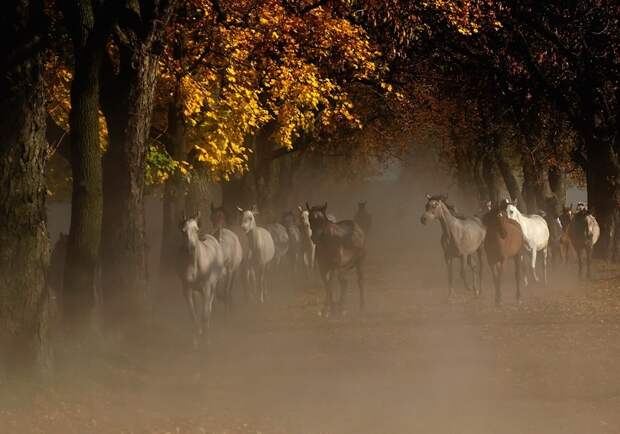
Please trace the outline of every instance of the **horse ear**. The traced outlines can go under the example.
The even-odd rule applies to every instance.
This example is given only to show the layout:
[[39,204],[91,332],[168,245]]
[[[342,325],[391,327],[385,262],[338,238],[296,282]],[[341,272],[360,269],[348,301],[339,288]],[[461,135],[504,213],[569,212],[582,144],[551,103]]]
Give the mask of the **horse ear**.
[[298,206],[298,210],[300,213],[304,211],[303,210],[302,206]]
[[243,213],[244,211],[241,207],[237,206],[236,208],[238,212]]
[[201,215],[201,211],[199,210],[198,210],[195,215],[194,219],[197,221],[200,219]]
[[306,208],[309,212],[311,209],[309,205],[307,201],[305,204],[306,206]]
[[251,209],[253,214],[258,214],[258,208],[256,204],[254,204]]
[[426,198],[427,200],[431,200],[432,196],[430,194],[426,194]]
[[514,206],[518,206],[518,198],[515,198],[512,203]]
[[486,207],[489,209],[493,208],[492,207],[492,200],[491,202],[490,200],[486,202]]
[[327,202],[325,202],[322,208],[324,212],[327,208]]

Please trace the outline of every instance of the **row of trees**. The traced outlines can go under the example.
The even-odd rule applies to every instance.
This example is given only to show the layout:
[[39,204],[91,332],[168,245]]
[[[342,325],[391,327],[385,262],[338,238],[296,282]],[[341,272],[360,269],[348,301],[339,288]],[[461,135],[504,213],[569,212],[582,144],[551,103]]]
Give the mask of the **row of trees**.
[[143,317],[149,303],[144,222],[144,195],[150,185],[161,185],[164,193],[162,266],[172,263],[177,222],[182,214],[208,203],[201,195],[203,180],[221,181],[226,206],[254,202],[267,210],[291,206],[290,186],[300,173],[318,173],[328,165],[364,167],[403,155],[411,143],[436,144],[468,201],[497,198],[505,190],[531,211],[565,202],[566,179],[579,180],[584,173],[590,201],[602,224],[604,248],[610,251],[615,237],[614,215],[620,195],[620,163],[617,156],[619,9],[612,1],[560,2],[515,1],[287,0],[244,1],[210,0],[12,0],[2,7],[2,54],[0,85],[0,162],[2,223],[0,227],[0,342],[5,366],[26,366],[44,371],[50,366],[48,295],[45,283],[49,249],[45,218],[46,169],[61,159],[69,160],[72,210],[63,299],[63,321],[72,332],[86,329],[95,304],[95,288],[100,280],[106,324],[125,331],[135,328],[134,321]]
[[[351,141],[349,135],[372,134],[364,126],[372,110],[356,110],[356,102],[366,99],[379,108],[398,98],[383,81],[379,54],[364,29],[352,21],[347,5],[300,1],[136,0],[59,0],[55,1],[11,0],[4,8],[2,38],[15,44],[2,46],[2,140],[3,219],[0,231],[0,269],[2,277],[0,304],[2,367],[20,367],[41,372],[49,371],[52,358],[49,341],[50,295],[46,283],[50,249],[46,226],[46,168],[50,160],[68,159],[71,172],[71,221],[64,277],[62,316],[66,331],[79,335],[90,326],[97,286],[102,288],[104,327],[122,331],[133,330],[149,306],[145,233],[144,196],[149,184],[164,184],[164,244],[173,245],[176,225],[183,212],[206,199],[192,194],[202,179],[226,180],[246,174],[236,182],[247,186],[262,204],[268,207],[284,192],[284,180],[295,172],[295,158],[305,152],[351,154],[360,143]],[[232,187],[227,200],[239,195]]]

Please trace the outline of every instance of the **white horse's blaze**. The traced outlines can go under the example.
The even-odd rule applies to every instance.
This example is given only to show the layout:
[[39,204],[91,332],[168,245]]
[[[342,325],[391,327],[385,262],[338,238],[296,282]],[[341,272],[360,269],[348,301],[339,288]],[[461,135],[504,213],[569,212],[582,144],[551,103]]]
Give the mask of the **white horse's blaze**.
[[529,267],[536,281],[538,281],[538,277],[536,273],[536,267],[537,253],[540,252],[543,256],[543,268],[545,285],[547,281],[547,263],[549,236],[549,229],[547,223],[544,218],[538,215],[523,215],[514,204],[508,203],[506,207],[507,216],[518,223],[521,227],[523,233],[525,250],[530,254],[531,261]]

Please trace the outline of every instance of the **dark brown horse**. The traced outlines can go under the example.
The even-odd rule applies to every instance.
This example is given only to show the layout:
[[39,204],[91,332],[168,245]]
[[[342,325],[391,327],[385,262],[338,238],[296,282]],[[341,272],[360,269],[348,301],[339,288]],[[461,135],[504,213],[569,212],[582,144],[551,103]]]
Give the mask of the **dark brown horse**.
[[513,257],[515,265],[516,297],[519,302],[521,289],[521,272],[522,254],[524,239],[520,225],[516,222],[508,218],[505,211],[500,207],[494,207],[484,216],[483,221],[487,230],[484,244],[488,262],[492,272],[495,289],[495,300],[496,304],[501,304],[501,289],[502,277],[506,261]]
[[326,211],[328,205],[310,207],[306,202],[306,207],[309,213],[309,220],[312,231],[312,239],[316,246],[316,259],[322,280],[324,284],[326,293],[324,307],[321,313],[324,316],[328,316],[332,313],[334,305],[332,295],[332,287],[336,278],[339,280],[341,290],[337,314],[344,314],[344,306],[347,290],[346,270],[356,269],[360,298],[360,309],[363,310],[365,302],[364,293],[364,260],[366,251],[365,244],[365,234],[358,224],[351,220],[336,222],[329,221]]

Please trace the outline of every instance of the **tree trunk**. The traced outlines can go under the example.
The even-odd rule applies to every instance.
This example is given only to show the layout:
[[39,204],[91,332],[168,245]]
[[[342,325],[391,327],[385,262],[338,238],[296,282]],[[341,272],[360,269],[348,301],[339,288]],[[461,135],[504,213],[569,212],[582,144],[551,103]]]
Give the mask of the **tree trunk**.
[[563,169],[557,166],[553,166],[549,168],[548,175],[550,189],[558,200],[560,205],[564,206],[566,202],[566,175],[563,170]]
[[[162,240],[160,260],[160,272],[165,273],[172,272],[181,241],[178,225],[185,212],[185,203],[186,189],[181,174],[177,172],[168,179],[164,187]],[[178,86],[168,108],[168,130],[165,143],[167,151],[173,159],[178,161],[187,159],[187,152],[185,142],[185,121],[181,89]]]
[[142,320],[148,308],[147,261],[144,207],[145,163],[149,135],[157,68],[157,57],[151,53],[148,47],[142,45],[133,52],[121,47],[121,64],[119,76],[114,77],[110,71],[103,75],[101,100],[109,131],[109,147],[103,159],[103,191],[104,195],[102,253],[102,277],[104,309],[104,322],[108,325],[124,326],[135,320]]
[[77,332],[81,326],[87,325],[95,305],[95,289],[100,251],[102,208],[102,155],[99,137],[99,74],[105,46],[105,34],[94,33],[95,17],[89,1],[65,6],[65,19],[70,21],[68,26],[72,31],[75,63],[71,94],[70,133],[72,177],[73,181],[71,219],[64,279],[63,304],[63,318],[67,330]]
[[8,374],[18,371],[28,374],[48,375],[51,371],[52,355],[49,343],[49,295],[46,284],[46,272],[49,260],[49,244],[46,219],[45,165],[47,156],[45,125],[46,114],[42,76],[42,58],[37,42],[46,27],[43,17],[43,6],[26,0],[8,2],[0,20],[0,36],[5,43],[0,47],[1,68],[0,75],[0,201],[0,371],[5,370]]
[[489,153],[483,157],[482,164],[482,175],[487,189],[489,200],[495,203],[495,202],[499,201],[500,196],[499,183],[499,179],[497,171],[496,162],[493,153]]
[[505,156],[499,150],[497,157],[497,161],[498,167],[503,179],[509,194],[512,200],[517,200],[518,207],[521,211],[525,211],[525,203],[517,178],[514,173],[514,172]]
[[525,208],[528,214],[532,214],[538,212],[537,189],[537,180],[536,169],[533,155],[529,151],[526,147],[522,153],[523,183],[522,195],[525,202]]
[[620,171],[612,162],[616,156],[611,148],[611,144],[591,139],[587,151],[588,157],[586,175],[587,181],[588,206],[595,216],[600,226],[601,234],[599,241],[595,247],[596,257],[607,259],[613,254],[614,238],[616,234],[614,223],[614,215],[616,204],[620,198]]

